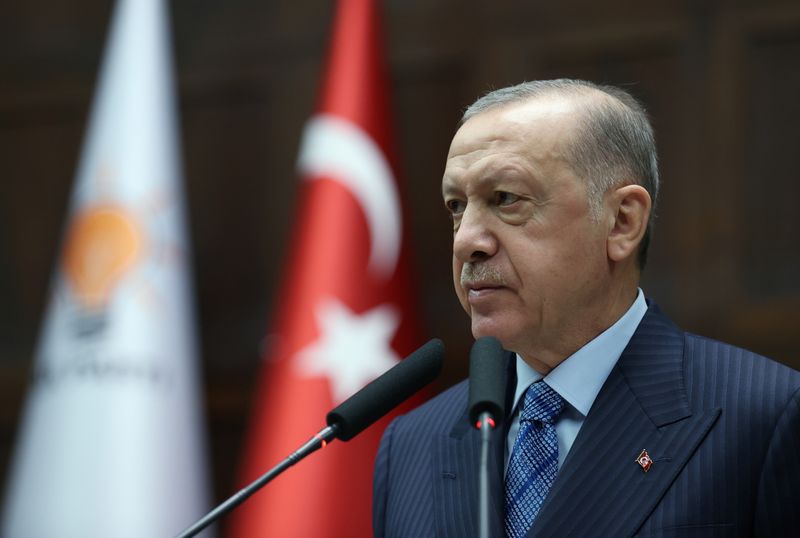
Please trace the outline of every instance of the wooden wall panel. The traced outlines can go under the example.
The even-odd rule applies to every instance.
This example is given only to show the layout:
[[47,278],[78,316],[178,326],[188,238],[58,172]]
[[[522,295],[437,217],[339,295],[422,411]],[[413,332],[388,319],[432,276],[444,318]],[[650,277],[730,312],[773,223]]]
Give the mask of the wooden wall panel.
[[731,189],[737,193],[731,223],[735,231],[729,235],[735,257],[729,264],[737,273],[736,285],[729,295],[728,314],[722,326],[736,335],[736,340],[744,346],[758,349],[799,369],[798,330],[800,323],[800,219],[796,204],[800,193],[796,130],[800,119],[800,6],[785,11],[767,10],[741,19],[738,39],[741,95],[737,111],[741,116],[741,128],[734,130],[739,150],[728,154],[738,169]]
[[[743,131],[745,151],[742,164],[745,177],[740,215],[736,222],[740,225],[740,236],[742,244],[738,266],[742,268],[744,288],[747,294],[767,300],[785,296],[800,298],[800,213],[800,184],[797,180],[800,140],[791,134],[800,128],[800,32],[793,35],[777,35],[772,38],[755,40],[746,54],[747,98],[742,111],[745,123]],[[786,133],[790,136],[774,136],[776,133]]]

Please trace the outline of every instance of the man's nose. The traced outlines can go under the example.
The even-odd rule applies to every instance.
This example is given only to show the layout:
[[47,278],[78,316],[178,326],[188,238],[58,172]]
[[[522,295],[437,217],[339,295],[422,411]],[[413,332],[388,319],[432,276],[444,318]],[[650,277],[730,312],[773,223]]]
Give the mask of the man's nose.
[[454,234],[453,253],[462,262],[473,262],[486,259],[494,255],[497,249],[497,240],[489,225],[489,216],[478,207],[467,205],[457,229]]

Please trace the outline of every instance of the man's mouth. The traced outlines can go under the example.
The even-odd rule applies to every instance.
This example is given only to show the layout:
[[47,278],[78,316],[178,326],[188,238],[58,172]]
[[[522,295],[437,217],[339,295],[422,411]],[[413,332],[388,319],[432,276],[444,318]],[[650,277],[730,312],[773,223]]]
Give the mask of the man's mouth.
[[504,286],[498,283],[490,282],[476,282],[474,283],[466,283],[465,288],[469,297],[474,298],[482,297],[499,290],[503,288]]

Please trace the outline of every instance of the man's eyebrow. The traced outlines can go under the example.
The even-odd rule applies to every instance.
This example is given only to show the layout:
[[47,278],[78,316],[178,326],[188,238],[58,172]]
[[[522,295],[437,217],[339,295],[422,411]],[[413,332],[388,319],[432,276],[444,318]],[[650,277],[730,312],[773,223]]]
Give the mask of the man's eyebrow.
[[447,177],[445,176],[442,181],[442,187],[441,189],[442,195],[453,194],[461,191],[462,190],[455,186],[452,182],[448,181]]

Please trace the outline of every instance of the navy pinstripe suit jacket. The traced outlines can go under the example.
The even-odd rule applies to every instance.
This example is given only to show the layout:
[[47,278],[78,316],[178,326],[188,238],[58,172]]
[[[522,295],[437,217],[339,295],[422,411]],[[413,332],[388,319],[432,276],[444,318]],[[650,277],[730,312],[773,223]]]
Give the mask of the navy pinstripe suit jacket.
[[[747,351],[681,331],[652,305],[597,397],[528,536],[770,536],[800,536],[800,373]],[[476,535],[478,432],[467,424],[467,385],[464,381],[394,422],[385,431],[375,465],[373,524],[376,537],[467,537]],[[503,455],[505,431],[494,432],[492,465],[494,534],[502,536]],[[516,383],[513,355],[509,353],[506,373],[509,398]],[[644,448],[655,462],[646,474],[634,460]]]

